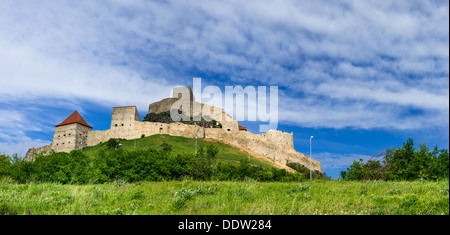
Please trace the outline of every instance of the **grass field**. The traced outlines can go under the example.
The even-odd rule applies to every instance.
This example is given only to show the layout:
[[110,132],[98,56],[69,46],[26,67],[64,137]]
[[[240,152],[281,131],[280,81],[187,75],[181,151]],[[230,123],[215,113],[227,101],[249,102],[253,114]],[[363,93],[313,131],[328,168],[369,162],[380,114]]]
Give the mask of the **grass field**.
[[189,215],[284,215],[305,214],[309,215],[324,214],[384,214],[432,214],[436,215],[449,214],[449,181],[433,182],[422,181],[406,182],[387,182],[317,181],[297,183],[267,183],[251,181],[233,182],[210,182],[188,181],[124,183],[120,181],[106,184],[92,185],[64,185],[52,183],[33,184],[16,184],[4,180],[0,184],[0,214],[88,215],[92,214],[133,215],[137,214],[156,215],[176,214]]
[[[243,181],[195,181],[191,180],[179,181],[145,182],[127,183],[121,180],[103,184],[67,185],[55,183],[36,183],[18,184],[6,177],[0,180],[0,214],[86,215],[140,215],[282,215],[361,214],[417,214],[449,215],[449,181],[412,181],[408,182],[319,180],[299,182],[258,182],[250,179]],[[134,140],[123,140],[121,148],[128,150],[150,148],[160,149],[163,142],[172,145],[175,153],[193,153],[195,149],[195,139],[162,135],[155,135]],[[240,149],[222,143],[198,139],[197,147],[212,144],[219,148],[217,162],[226,162],[238,165],[240,160],[248,159],[248,153]],[[107,147],[103,144],[83,149],[86,155],[94,157],[99,151]],[[252,156],[249,164],[265,167],[273,167],[272,163]]]
[[[146,137],[128,140],[121,140],[120,143],[123,144],[119,147],[125,150],[142,149],[148,148],[161,149],[161,145],[165,142],[173,146],[173,153],[195,153],[195,139],[192,139],[178,136],[162,135],[158,134]],[[215,145],[219,150],[217,157],[217,162],[228,163],[238,165],[240,160],[248,159],[248,152],[239,149],[218,141],[206,140],[200,137],[197,141],[197,150],[199,150],[202,145],[206,149],[206,145]],[[99,144],[94,146],[85,148],[83,149],[83,153],[93,156],[98,151],[106,148],[105,144]],[[263,161],[252,156],[251,155],[250,164],[257,166],[268,167],[274,166],[273,162]]]

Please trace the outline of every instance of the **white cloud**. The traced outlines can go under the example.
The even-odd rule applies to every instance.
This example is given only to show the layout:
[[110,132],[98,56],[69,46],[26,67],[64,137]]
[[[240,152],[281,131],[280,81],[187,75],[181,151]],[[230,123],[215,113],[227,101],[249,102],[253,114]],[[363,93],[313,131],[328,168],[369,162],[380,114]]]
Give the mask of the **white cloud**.
[[20,157],[25,157],[26,154],[29,148],[35,147],[39,147],[47,145],[51,143],[51,141],[47,141],[38,139],[32,139],[26,136],[21,136],[21,138],[17,139],[13,142],[0,142],[0,152],[1,154],[5,154],[10,156],[14,154],[16,154]]
[[[280,120],[307,127],[356,128],[384,128],[407,129],[440,125],[448,126],[448,104],[449,43],[448,2],[348,1],[333,2],[325,1],[244,1],[116,1],[107,2],[81,1],[73,2],[35,1],[1,1],[0,6],[0,47],[2,51],[0,58],[0,98],[5,102],[30,104],[42,100],[53,102],[57,99],[75,103],[80,99],[107,105],[136,105],[142,110],[146,110],[148,104],[166,97],[173,84],[190,85],[191,77],[198,77],[198,73],[211,75],[208,79],[219,82],[218,76],[230,78],[226,85],[280,85],[286,93],[280,100]],[[407,114],[411,109],[419,109],[421,114]]]

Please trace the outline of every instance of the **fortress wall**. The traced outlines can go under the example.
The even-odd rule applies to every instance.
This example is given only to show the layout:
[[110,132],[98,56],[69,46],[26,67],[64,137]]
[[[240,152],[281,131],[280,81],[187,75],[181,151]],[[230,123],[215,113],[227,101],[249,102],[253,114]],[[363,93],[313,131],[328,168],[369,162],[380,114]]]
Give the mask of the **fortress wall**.
[[291,133],[282,132],[277,130],[269,130],[268,132],[261,134],[257,134],[260,136],[265,139],[267,139],[279,145],[288,146],[286,147],[294,148],[293,134]]
[[[90,131],[88,137],[88,146],[96,145],[101,142],[105,142],[110,138],[123,138],[127,139],[140,138],[142,134],[149,136],[157,134],[166,134],[174,136],[180,136],[188,138],[208,138],[215,139],[241,147],[263,155],[275,161],[285,164],[289,161],[299,163],[309,168],[309,158],[303,154],[296,151],[293,146],[293,135],[288,133],[284,133],[280,131],[272,131],[262,134],[256,134],[244,131],[227,131],[226,129],[214,128],[205,128],[198,126],[179,123],[173,123],[169,124],[152,122],[143,122],[135,121],[133,130],[126,128],[122,130],[120,127],[104,131]],[[321,172],[321,166],[318,161],[312,160],[312,169],[317,170]]]
[[179,98],[168,98],[161,100],[161,101],[150,104],[149,107],[148,113],[158,113],[169,112],[171,107],[178,99]]
[[[256,134],[244,131],[229,131],[219,128],[204,128],[199,126],[180,123],[173,123],[169,124],[152,122],[145,122],[135,121],[132,125],[133,129],[126,127],[113,127],[112,129],[104,131],[90,131],[88,137],[88,146],[96,145],[101,142],[105,142],[110,138],[123,138],[127,139],[140,138],[142,134],[149,136],[157,134],[166,134],[174,136],[180,136],[188,138],[208,138],[215,139],[241,147],[263,155],[275,161],[285,164],[288,162],[297,162],[309,168],[309,158],[303,154],[297,152],[294,148],[292,134],[272,130],[266,133],[260,134]],[[321,166],[318,161],[312,160],[312,169],[317,170],[321,172]]]
[[93,131],[89,132],[87,140],[87,146],[93,146],[98,144],[102,142],[105,142],[111,138],[112,138],[109,132],[109,130],[104,130],[106,131]]
[[24,160],[27,161],[34,161],[35,159],[35,154],[40,153],[43,151],[46,151],[44,152],[49,153],[52,149],[52,144],[50,144],[45,146],[37,148],[34,147],[29,149],[28,150],[25,156]]
[[135,135],[135,128],[133,124],[130,128],[130,126],[122,126],[114,127],[108,130],[106,136],[107,136],[106,140],[108,140],[110,138],[117,138],[132,139],[138,136]]
[[[279,162],[283,164],[287,164],[287,161],[292,162],[296,162],[301,164],[309,168],[309,158],[302,154],[298,152],[292,147],[288,144],[281,145],[272,141],[271,139],[271,135],[267,136],[263,134],[255,134],[248,132],[243,131],[237,132],[229,132],[222,129],[216,129],[207,128],[205,131],[205,138],[210,138],[219,140],[233,144],[252,151],[263,155],[271,159]],[[321,172],[321,166],[319,162],[312,160],[312,169],[317,170]],[[275,141],[281,141],[279,140],[289,137],[283,134],[280,139]],[[293,135],[289,134],[292,138]],[[276,134],[277,136],[280,134]]]
[[[296,151],[292,149],[287,149],[286,153],[289,157],[289,162],[292,162],[299,163],[305,166],[309,169],[310,167],[310,158],[303,154]],[[317,161],[313,159],[312,158],[311,165],[312,170],[316,170],[322,172],[322,170],[320,162]]]
[[172,123],[170,124],[169,125],[169,131],[167,134],[174,136],[182,136],[188,138],[196,138],[194,137],[200,138],[204,138],[204,133],[205,128],[199,126],[193,125],[188,125],[180,123]]
[[134,134],[136,138],[140,138],[143,133],[145,136],[149,136],[157,134],[168,134],[169,132],[169,125],[165,123],[147,122],[136,122],[134,126],[135,126],[134,130]]

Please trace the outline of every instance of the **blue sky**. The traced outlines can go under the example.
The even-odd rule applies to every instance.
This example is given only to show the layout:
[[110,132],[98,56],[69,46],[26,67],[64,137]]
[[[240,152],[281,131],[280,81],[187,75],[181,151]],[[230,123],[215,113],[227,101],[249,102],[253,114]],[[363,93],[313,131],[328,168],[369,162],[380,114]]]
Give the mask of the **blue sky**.
[[[293,132],[296,150],[309,155],[309,136],[314,135],[313,157],[322,163],[323,169],[332,178],[358,158],[367,159],[383,149],[402,145],[411,136],[416,142],[448,149],[449,137],[449,7],[448,1],[245,1],[142,1],[138,0],[84,1],[16,1],[2,0],[0,7],[0,152],[25,154],[29,147],[46,145],[51,142],[55,124],[60,123],[76,109],[97,131],[109,128],[111,106],[136,105],[142,118],[147,111],[149,104],[169,96],[171,87],[182,85],[192,85],[192,77],[201,77],[204,85],[228,86],[279,86],[279,130]],[[242,122],[253,132],[258,132],[258,123]]]

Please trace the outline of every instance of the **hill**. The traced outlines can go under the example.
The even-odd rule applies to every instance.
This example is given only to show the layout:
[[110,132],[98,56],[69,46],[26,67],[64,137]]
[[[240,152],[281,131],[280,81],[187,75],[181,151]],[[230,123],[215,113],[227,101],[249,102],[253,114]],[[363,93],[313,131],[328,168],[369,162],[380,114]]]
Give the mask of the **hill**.
[[[196,140],[197,142],[197,152],[201,147],[205,148],[209,145],[213,145],[219,149],[217,156],[217,162],[226,163],[230,163],[237,166],[243,160],[249,160],[249,165],[258,166],[266,168],[271,167],[275,167],[279,169],[284,169],[293,173],[296,171],[291,168],[278,162],[272,160],[260,154],[250,151],[250,158],[249,155],[249,151],[237,146],[235,146],[211,139],[194,139],[177,136],[173,136],[162,134],[158,134],[133,140],[120,139],[118,147],[124,150],[146,149],[151,148],[156,149],[160,149],[162,144],[166,143],[173,146],[172,151],[177,154],[188,153],[195,154],[196,148]],[[81,151],[87,155],[92,156],[99,151],[108,149],[106,142],[93,146],[85,148]]]
[[102,183],[118,181],[134,182],[147,181],[166,181],[190,179],[197,180],[239,181],[250,179],[260,181],[281,181],[285,182],[305,180],[310,172],[296,166],[294,170],[276,163],[272,160],[216,140],[200,139],[191,139],[183,137],[164,135],[155,135],[129,140],[112,138],[105,142],[89,147],[68,152],[43,152],[36,154],[35,161],[18,160],[19,161],[6,157],[6,164],[0,166],[0,172],[4,172],[0,177],[8,177],[18,183],[38,182],[36,183],[53,182],[67,184],[81,184]]

